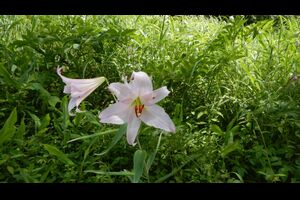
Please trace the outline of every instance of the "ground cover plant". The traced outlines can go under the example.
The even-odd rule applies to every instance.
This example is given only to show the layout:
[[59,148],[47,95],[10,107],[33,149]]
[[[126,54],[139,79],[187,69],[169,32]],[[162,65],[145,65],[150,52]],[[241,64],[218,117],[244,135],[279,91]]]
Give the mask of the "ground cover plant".
[[[299,79],[300,67],[300,24],[297,16],[133,16],[0,16],[0,173],[0,182],[9,183],[138,183],[215,183],[300,182],[300,83]],[[129,144],[126,139],[127,124],[100,123],[99,114],[118,100],[108,88],[110,83],[129,81],[132,73],[143,71],[150,76],[154,90],[164,86],[170,91],[167,96],[157,103],[168,115],[176,127],[175,133],[170,133],[142,122],[139,128],[136,145]],[[105,77],[79,105],[80,112],[69,113],[68,105],[72,96],[63,92],[66,85],[57,73],[57,68],[62,68],[64,76],[74,79],[89,79],[99,77]],[[135,104],[137,108],[136,115],[140,115],[144,109],[138,99]]]

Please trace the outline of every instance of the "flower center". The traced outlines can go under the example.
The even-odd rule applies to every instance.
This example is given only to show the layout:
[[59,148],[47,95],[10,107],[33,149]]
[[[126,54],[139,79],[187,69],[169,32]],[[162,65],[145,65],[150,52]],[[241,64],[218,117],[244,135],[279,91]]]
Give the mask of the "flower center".
[[139,97],[133,101],[133,103],[135,111],[136,117],[139,117],[141,115],[144,108],[144,106],[141,101]]

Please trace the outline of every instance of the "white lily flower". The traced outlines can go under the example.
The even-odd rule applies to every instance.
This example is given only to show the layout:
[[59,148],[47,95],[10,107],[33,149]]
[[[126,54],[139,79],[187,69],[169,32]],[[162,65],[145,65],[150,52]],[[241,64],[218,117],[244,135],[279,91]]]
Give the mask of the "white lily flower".
[[129,84],[126,79],[123,83],[111,83],[108,88],[117,98],[119,100],[114,104],[110,105],[109,107],[105,109],[99,114],[100,122],[104,123],[121,124],[128,123],[127,128],[127,142],[131,145],[135,145],[134,141],[135,141],[142,120],[146,124],[150,126],[164,130],[168,132],[175,132],[175,126],[170,118],[163,108],[155,104],[167,96],[170,92],[166,86],[160,88],[153,91],[152,82],[147,74],[143,72],[133,72]]
[[74,115],[70,112],[76,105],[76,112],[81,112],[79,108],[78,108],[81,102],[88,96],[99,86],[105,81],[105,77],[99,77],[91,79],[74,79],[68,78],[62,75],[61,72],[62,68],[57,67],[57,74],[61,77],[63,81],[66,85],[63,92],[71,95],[71,99],[69,102],[68,106],[68,110],[71,115]]

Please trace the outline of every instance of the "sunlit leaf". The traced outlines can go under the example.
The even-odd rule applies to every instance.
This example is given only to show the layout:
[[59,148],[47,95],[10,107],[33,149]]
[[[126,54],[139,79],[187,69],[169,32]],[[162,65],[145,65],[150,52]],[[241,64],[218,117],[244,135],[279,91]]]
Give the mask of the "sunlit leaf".
[[44,144],[44,148],[49,152],[49,154],[56,156],[60,161],[67,165],[74,165],[73,161],[70,160],[67,155],[62,152],[54,146],[48,144]]
[[16,130],[15,126],[14,126],[17,121],[17,112],[16,108],[14,108],[11,113],[10,115],[4,124],[4,125],[0,131],[0,145],[1,145],[5,142],[6,142],[11,139],[14,134],[15,134],[15,130]]

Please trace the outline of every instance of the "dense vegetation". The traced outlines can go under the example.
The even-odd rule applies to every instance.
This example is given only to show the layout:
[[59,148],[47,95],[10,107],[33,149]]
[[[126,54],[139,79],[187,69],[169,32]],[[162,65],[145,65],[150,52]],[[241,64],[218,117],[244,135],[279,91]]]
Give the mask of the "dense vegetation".
[[[7,182],[167,182],[300,182],[300,83],[298,75],[300,71],[300,57],[299,53],[300,35],[299,19],[294,16],[279,16],[249,21],[243,16],[226,17],[192,16],[0,16],[0,25],[0,138],[0,182]],[[139,146],[130,146],[125,139],[124,126],[104,124],[99,122],[98,113],[115,101],[108,89],[105,82],[79,105],[84,112],[69,117],[67,106],[70,97],[63,93],[64,84],[55,71],[58,66],[67,68],[63,75],[73,78],[92,78],[100,76],[106,77],[109,83],[120,82],[123,76],[130,76],[133,71],[143,71],[152,76],[154,88],[165,86],[172,92],[160,104],[170,116],[176,125],[176,134],[169,134],[144,124],[139,134]]]

